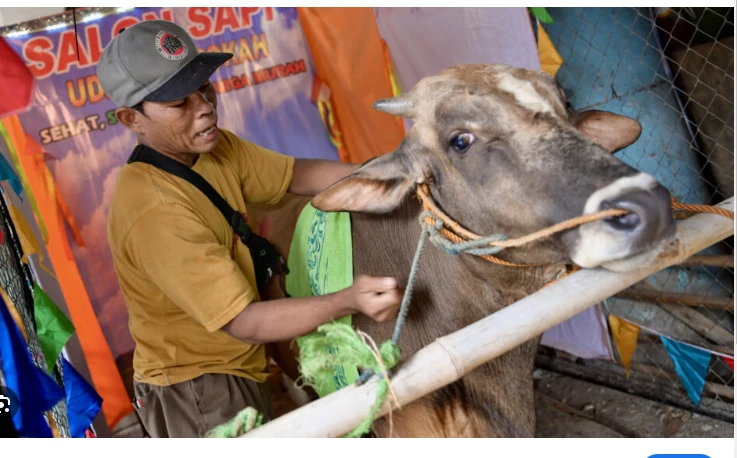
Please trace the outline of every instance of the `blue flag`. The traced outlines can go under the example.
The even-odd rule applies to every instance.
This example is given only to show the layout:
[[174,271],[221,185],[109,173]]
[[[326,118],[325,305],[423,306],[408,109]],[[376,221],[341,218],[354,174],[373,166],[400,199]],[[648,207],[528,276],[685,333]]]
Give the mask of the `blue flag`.
[[64,398],[64,391],[45,371],[34,364],[27,346],[6,305],[0,296],[0,363],[7,388],[13,391],[18,399],[17,410],[13,416],[13,423],[19,437],[36,438],[52,438],[53,434],[44,416],[45,412],[53,408],[58,402]]
[[675,366],[676,371],[682,383],[694,405],[698,406],[701,399],[701,394],[705,384],[706,376],[711,359],[711,353],[670,339],[664,336],[660,336],[662,342]]
[[0,154],[0,182],[3,181],[8,180],[13,190],[18,196],[22,201],[22,196],[23,188],[22,184],[18,176],[12,167],[7,161],[4,156],[5,155]]
[[64,357],[62,357],[63,375],[63,381],[66,392],[66,400],[69,426],[71,438],[84,438],[86,432],[101,409],[102,399],[94,389],[75,369]]

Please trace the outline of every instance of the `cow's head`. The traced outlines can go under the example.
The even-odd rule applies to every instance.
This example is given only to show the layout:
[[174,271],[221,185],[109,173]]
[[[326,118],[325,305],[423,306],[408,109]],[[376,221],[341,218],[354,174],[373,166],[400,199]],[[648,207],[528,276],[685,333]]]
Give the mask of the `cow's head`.
[[669,193],[650,176],[635,170],[614,157],[613,153],[633,143],[640,136],[641,128],[638,121],[603,111],[572,112],[568,110],[565,95],[553,78],[544,73],[498,65],[465,65],[448,69],[435,76],[424,78],[410,91],[398,97],[377,102],[373,106],[380,111],[412,119],[413,125],[398,150],[371,161],[315,198],[312,205],[322,210],[382,213],[393,210],[422,182],[429,183],[434,197],[445,211],[462,225],[481,235],[503,232],[511,238],[522,236],[567,219],[612,207],[628,210],[629,214],[586,224],[559,234],[545,242],[528,247],[505,250],[500,255],[531,263],[572,261],[583,267],[601,266],[616,270],[628,269],[652,259],[660,245],[674,236],[675,224],[671,215]]

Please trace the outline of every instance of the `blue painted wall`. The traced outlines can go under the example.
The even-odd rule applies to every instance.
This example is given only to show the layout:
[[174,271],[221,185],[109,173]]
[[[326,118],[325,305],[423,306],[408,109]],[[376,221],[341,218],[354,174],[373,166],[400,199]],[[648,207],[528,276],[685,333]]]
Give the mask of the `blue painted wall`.
[[637,119],[644,129],[637,142],[617,154],[619,158],[639,170],[653,175],[679,200],[690,203],[709,203],[708,187],[701,177],[697,152],[691,148],[690,137],[671,83],[663,67],[663,63],[647,8],[598,8],[547,8],[555,23],[543,25],[565,62],[556,75],[576,109],[593,108],[610,111]]

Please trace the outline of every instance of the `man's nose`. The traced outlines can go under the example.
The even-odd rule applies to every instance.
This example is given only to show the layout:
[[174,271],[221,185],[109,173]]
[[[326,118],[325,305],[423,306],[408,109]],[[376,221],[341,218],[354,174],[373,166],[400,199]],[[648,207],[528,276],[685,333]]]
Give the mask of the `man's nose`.
[[201,105],[199,109],[204,111],[206,115],[214,112],[214,106],[212,102],[208,98],[206,94],[202,91],[198,90],[195,94],[197,98],[197,102]]

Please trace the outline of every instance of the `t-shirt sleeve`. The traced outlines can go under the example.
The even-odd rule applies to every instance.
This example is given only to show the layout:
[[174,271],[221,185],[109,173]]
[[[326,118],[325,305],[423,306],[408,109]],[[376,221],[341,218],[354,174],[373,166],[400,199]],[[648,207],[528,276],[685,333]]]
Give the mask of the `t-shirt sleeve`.
[[185,207],[177,204],[170,204],[157,207],[149,211],[136,222],[126,240],[126,249],[132,262],[147,275],[154,284],[177,305],[211,332],[219,329],[238,315],[255,297],[252,287],[238,266],[231,258],[227,247],[219,243],[214,232],[195,214]]
[[273,151],[243,140],[231,133],[227,133],[227,139],[234,151],[240,173],[243,192],[247,203],[258,203],[275,204],[279,202],[289,189],[293,175],[295,158]]

